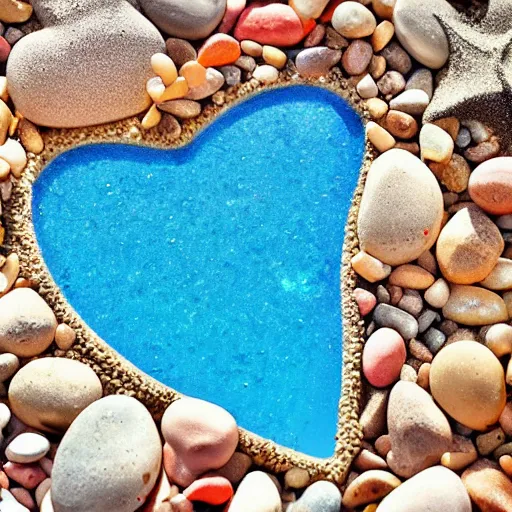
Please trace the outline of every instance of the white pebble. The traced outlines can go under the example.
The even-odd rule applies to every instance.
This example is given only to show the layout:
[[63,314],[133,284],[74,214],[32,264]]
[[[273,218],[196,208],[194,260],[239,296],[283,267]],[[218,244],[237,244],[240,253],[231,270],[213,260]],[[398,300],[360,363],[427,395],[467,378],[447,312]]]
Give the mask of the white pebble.
[[31,512],[25,506],[21,505],[9,491],[5,489],[1,489],[1,493],[0,512]]
[[2,430],[6,427],[10,420],[11,416],[11,412],[9,408],[6,404],[2,403],[0,403],[0,430]]
[[420,132],[420,144],[422,160],[430,160],[436,162],[446,163],[450,160],[453,153],[454,145],[453,140],[449,134],[441,128],[431,123],[424,124]]
[[418,89],[410,89],[403,92],[391,100],[389,104],[390,109],[401,111],[413,115],[421,115],[426,109],[429,103],[429,96],[424,90]]
[[365,99],[374,98],[378,95],[378,89],[376,84],[374,80],[370,74],[366,74],[357,84],[356,89],[360,97]]
[[13,139],[8,139],[0,148],[0,158],[2,158],[10,164],[12,174],[16,177],[20,177],[23,170],[27,162],[26,152],[22,145],[17,141]]
[[50,449],[50,442],[43,436],[36,433],[27,432],[19,435],[7,446],[5,453],[9,461],[17,463],[28,463],[35,462],[43,458]]
[[277,81],[279,77],[279,72],[275,67],[268,65],[261,65],[256,68],[253,73],[253,77],[262,83],[273,83]]

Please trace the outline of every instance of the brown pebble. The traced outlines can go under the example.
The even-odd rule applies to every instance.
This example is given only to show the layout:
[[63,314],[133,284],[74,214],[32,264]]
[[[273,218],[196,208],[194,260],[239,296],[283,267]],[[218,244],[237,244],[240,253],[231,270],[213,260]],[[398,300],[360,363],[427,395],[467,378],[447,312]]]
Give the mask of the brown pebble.
[[362,449],[354,461],[354,466],[357,470],[362,472],[371,470],[382,469],[387,469],[387,463],[383,458],[378,455],[373,453],[366,449]]
[[407,74],[412,68],[412,63],[411,59],[409,55],[397,42],[392,42],[381,51],[381,55],[385,58],[389,69],[397,71],[403,75]]
[[383,76],[386,71],[386,61],[384,57],[375,55],[373,55],[368,70],[374,80],[378,80]]
[[177,67],[181,67],[187,62],[192,61],[197,59],[197,53],[193,46],[187,41],[183,39],[175,38],[170,38],[166,40],[167,54],[173,61]]
[[418,385],[427,391],[429,391],[429,389],[430,383],[429,385],[430,370],[431,366],[430,363],[423,363],[420,367],[418,372],[418,376],[417,383]]
[[349,46],[342,56],[342,63],[343,67],[348,74],[353,75],[359,75],[363,73],[370,63],[373,53],[372,46],[367,42],[359,39],[351,42]]
[[371,37],[371,43],[374,51],[377,52],[381,51],[391,40],[394,34],[394,26],[389,20],[384,20],[377,26],[374,32]]
[[58,325],[55,334],[55,341],[58,347],[62,350],[69,350],[74,343],[76,339],[76,332],[68,325],[63,323]]
[[498,155],[500,151],[500,145],[498,140],[496,137],[492,137],[489,141],[482,142],[476,146],[468,148],[464,153],[465,158],[472,162],[477,163],[481,163],[494,157]]
[[394,110],[390,110],[387,114],[386,119],[386,128],[393,136],[404,139],[409,139],[415,136],[418,132],[418,123],[412,116],[406,113]]
[[375,447],[377,451],[383,458],[387,456],[387,455],[391,450],[391,444],[390,435],[386,434],[381,436],[375,441]]
[[444,118],[431,122],[438,126],[444,130],[449,133],[453,140],[456,139],[460,129],[460,123],[458,119],[454,117],[449,117],[448,118]]
[[307,48],[318,46],[326,34],[326,30],[325,26],[321,24],[317,24],[304,41],[304,47]]
[[442,163],[430,162],[429,167],[439,180],[446,186],[449,191],[459,193],[463,192],[467,189],[471,170],[465,158],[457,154],[453,154],[450,161],[446,164]]
[[396,143],[394,147],[397,149],[402,149],[409,152],[415,156],[419,156],[420,152],[420,148],[418,144],[415,142],[406,142],[400,141]]
[[499,427],[494,429],[489,432],[479,435],[476,439],[476,444],[478,451],[481,456],[486,456],[490,454],[500,446],[504,444],[505,440],[505,434],[503,430]]

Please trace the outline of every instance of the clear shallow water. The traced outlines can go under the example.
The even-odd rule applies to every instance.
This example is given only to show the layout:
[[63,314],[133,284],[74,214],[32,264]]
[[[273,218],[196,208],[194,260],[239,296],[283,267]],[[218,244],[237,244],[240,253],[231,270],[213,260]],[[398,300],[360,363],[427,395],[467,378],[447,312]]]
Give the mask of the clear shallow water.
[[54,278],[73,307],[100,336],[143,371],[186,394],[215,402],[232,412],[241,426],[290,447],[318,457],[332,455],[341,382],[340,261],[346,218],[364,152],[364,132],[358,115],[338,96],[318,88],[300,86],[263,93],[234,108],[201,133],[191,145],[179,150],[161,150],[109,144],[81,147],[67,152],[50,163],[34,185],[33,214],[36,234],[44,258]]

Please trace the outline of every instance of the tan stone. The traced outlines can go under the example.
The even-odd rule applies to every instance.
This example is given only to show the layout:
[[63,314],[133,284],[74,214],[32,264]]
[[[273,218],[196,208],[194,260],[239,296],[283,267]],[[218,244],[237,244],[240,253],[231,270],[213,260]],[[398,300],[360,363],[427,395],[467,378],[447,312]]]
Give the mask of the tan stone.
[[391,110],[387,113],[385,127],[393,136],[404,139],[409,139],[415,136],[418,131],[418,124],[412,116],[406,113],[395,110]]
[[376,21],[374,16],[371,11],[361,4],[354,2],[346,2],[339,5],[335,10],[331,21],[333,26],[338,33],[347,38],[353,39],[371,36],[376,27]]
[[370,141],[375,147],[379,152],[383,153],[389,150],[394,146],[396,142],[392,135],[386,130],[371,120],[366,126],[366,132],[367,136]]
[[386,102],[378,98],[371,98],[364,102],[372,119],[376,120],[381,118],[386,114],[388,110],[388,106]]
[[391,473],[383,470],[371,470],[365,472],[352,481],[343,494],[343,505],[352,509],[381,499],[401,484],[401,481]]
[[399,266],[393,270],[389,277],[389,283],[404,288],[422,290],[430,287],[434,282],[434,276],[421,267],[410,264],[406,264]]
[[446,452],[441,458],[441,464],[453,471],[459,471],[465,468],[477,460],[478,454],[473,443],[470,439],[460,435],[453,435],[453,444],[449,452]]
[[16,253],[12,253],[8,255],[0,273],[0,297],[5,295],[13,286],[19,274],[19,270],[20,268],[18,255]]
[[449,298],[450,294],[450,290],[447,282],[443,278],[439,278],[438,280],[427,289],[424,295],[425,301],[435,308],[443,308],[446,304]]
[[68,325],[64,323],[60,323],[57,327],[55,334],[55,341],[58,347],[62,350],[68,350],[74,343],[76,339],[76,334],[74,330]]
[[186,79],[183,77],[178,77],[173,83],[166,88],[163,94],[159,97],[159,102],[169,101],[169,100],[182,98],[188,94],[189,88]]
[[374,55],[371,60],[368,70],[372,77],[376,80],[380,79],[386,71],[387,64],[386,59],[382,56]]
[[471,171],[468,163],[463,157],[457,154],[453,154],[452,157],[448,163],[439,163],[433,162],[429,163],[429,167],[439,180],[446,186],[449,191],[459,193],[463,192],[467,189]]
[[452,156],[454,147],[454,141],[448,133],[434,124],[429,123],[424,124],[420,132],[420,146],[422,159],[427,160],[431,160],[435,162],[449,162]]
[[0,148],[0,158],[1,158],[9,163],[11,169],[11,173],[17,178],[21,177],[22,172],[27,162],[27,158],[25,150],[19,142],[13,139],[7,139],[5,143]]
[[501,363],[488,348],[474,341],[459,341],[444,348],[437,354],[432,363],[430,374],[430,387],[433,397],[450,416],[463,425],[475,430],[483,431],[497,422],[506,404],[506,394],[504,373]]
[[480,284],[488,289],[501,291],[512,289],[512,260],[507,258],[499,258],[497,263],[489,274]]
[[377,52],[381,51],[391,40],[394,34],[394,26],[389,20],[384,20],[377,26],[371,38],[371,43],[374,51]]
[[441,118],[431,123],[441,128],[449,134],[454,141],[456,139],[460,129],[460,123],[458,119],[454,117],[450,117],[446,118]]
[[179,75],[185,78],[189,87],[189,88],[201,86],[206,80],[206,69],[201,64],[196,61],[188,61],[181,67],[179,71]]
[[441,232],[437,244],[436,253],[439,266],[445,278],[452,283],[461,284],[472,284],[483,280],[490,274],[504,249],[504,241],[497,226],[477,207],[467,207],[457,212],[448,222]]
[[285,474],[284,480],[285,482],[285,488],[289,488],[300,489],[307,487],[310,482],[310,476],[307,470],[295,467],[288,470]]
[[498,323],[490,327],[485,334],[485,345],[494,353],[496,357],[500,358],[507,354],[512,354],[512,326],[504,323]]
[[158,125],[161,120],[162,116],[161,112],[157,108],[156,104],[153,104],[145,115],[141,122],[141,125],[144,130],[148,130]]
[[22,144],[26,151],[36,154],[38,154],[42,152],[44,148],[44,142],[42,137],[36,125],[35,125],[26,118],[22,118],[19,122],[18,127],[18,133]]
[[372,0],[372,7],[375,12],[379,17],[388,19],[392,19],[394,8],[397,0]]
[[363,251],[361,251],[351,259],[351,264],[356,273],[365,279],[370,282],[376,282],[384,279],[390,275],[391,271],[391,267],[388,265],[383,263],[377,259]]
[[0,99],[0,146],[4,144],[6,140],[8,132],[11,122],[13,116],[10,110],[4,101]]
[[265,62],[270,65],[278,69],[282,69],[286,65],[287,59],[287,55],[281,50],[275,47],[267,45],[263,45],[263,51],[262,56]]
[[33,11],[32,7],[29,3],[16,0],[0,0],[0,21],[6,23],[22,23],[28,20],[31,16]]
[[505,435],[503,430],[499,427],[494,429],[489,432],[477,436],[476,441],[478,452],[481,456],[488,456],[495,450],[505,443]]
[[247,40],[243,40],[241,43],[241,48],[243,52],[247,55],[257,58],[262,56],[263,50],[263,46],[258,43],[253,41]]
[[163,53],[155,53],[151,58],[151,66],[153,70],[156,75],[160,76],[163,82],[166,87],[170,86],[178,77],[178,73],[175,65],[173,61],[170,57]]

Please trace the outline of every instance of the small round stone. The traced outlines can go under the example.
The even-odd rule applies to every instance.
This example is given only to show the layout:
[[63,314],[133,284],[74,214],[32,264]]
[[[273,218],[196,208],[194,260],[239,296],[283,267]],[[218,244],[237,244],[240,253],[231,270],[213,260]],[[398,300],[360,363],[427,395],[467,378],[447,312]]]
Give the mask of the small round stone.
[[512,354],[512,326],[504,323],[499,323],[491,326],[485,334],[485,345],[493,352],[496,357],[500,358],[507,354]]
[[343,505],[351,509],[377,501],[383,498],[400,485],[401,481],[395,476],[387,471],[379,470],[371,470],[365,472],[352,481],[347,487],[343,496]]
[[357,2],[352,1],[348,1],[340,4],[335,10],[332,19],[332,25],[338,33],[347,38],[353,39],[366,37],[372,35],[376,27],[376,21],[374,16],[369,9]]
[[372,119],[376,120],[377,119],[381,119],[388,111],[388,107],[387,103],[379,98],[371,98],[366,101],[366,106]]
[[454,142],[450,135],[441,128],[431,123],[424,124],[420,132],[420,146],[422,159],[429,160],[436,162],[449,162],[452,156],[454,147]]
[[288,470],[285,474],[284,480],[286,488],[300,489],[304,488],[308,486],[310,482],[310,476],[308,471],[301,468],[295,467]]
[[384,20],[378,25],[372,35],[371,39],[371,43],[374,51],[377,52],[381,51],[391,40],[394,34],[394,26],[389,20]]
[[415,136],[418,131],[418,123],[412,116],[406,113],[395,110],[389,110],[386,117],[386,123],[385,125],[388,131],[394,136],[403,139],[409,139]]
[[202,85],[195,87],[190,88],[185,98],[189,100],[201,100],[213,95],[216,92],[224,85],[225,79],[222,73],[215,68],[209,67],[206,71],[206,81]]
[[501,363],[489,349],[475,341],[459,341],[448,346],[441,350],[432,363],[430,374],[430,386],[433,397],[450,416],[460,423],[470,428],[482,431],[497,422],[505,406],[506,400],[506,394],[504,372]]
[[326,75],[329,73],[330,69],[340,61],[342,54],[340,50],[331,49],[327,47],[318,46],[313,48],[308,48],[300,52],[297,56],[295,62],[298,72],[305,77],[318,77]]
[[[342,59],[342,66],[349,75],[361,75],[368,67],[372,58],[373,52],[371,45],[366,41],[358,39],[352,42],[343,54]],[[345,5],[353,2],[347,2],[340,5]]]
[[360,97],[364,99],[372,98],[376,98],[378,94],[378,89],[376,84],[374,80],[370,74],[366,74],[357,84],[356,89]]
[[396,330],[405,340],[409,340],[417,336],[418,332],[418,321],[409,313],[396,307],[386,304],[379,304],[374,311],[374,320],[378,325]]
[[404,90],[406,84],[403,75],[396,71],[388,71],[378,80],[377,85],[381,93],[388,98],[394,96]]
[[177,79],[178,75],[177,69],[175,64],[170,57],[163,53],[155,53],[151,58],[151,65],[154,72],[156,74],[161,78],[163,82],[166,87],[170,85]]
[[282,508],[280,496],[277,488],[270,476],[261,471],[253,471],[243,479],[238,488],[229,507],[229,512],[279,512]]
[[167,52],[169,56],[174,62],[177,67],[181,67],[187,62],[196,60],[197,56],[197,53],[195,49],[191,44],[191,43],[183,39],[175,38],[168,38],[166,41],[166,46]]
[[74,343],[76,339],[76,334],[74,330],[70,326],[66,324],[58,324],[55,334],[55,341],[58,347],[62,350],[68,350]]
[[203,84],[206,80],[206,70],[199,62],[195,61],[189,61],[179,68],[179,75],[185,78],[189,87],[197,87]]
[[239,42],[234,38],[226,34],[218,33],[209,37],[203,44],[198,53],[197,62],[204,67],[217,67],[232,64],[241,56],[241,50]]
[[272,83],[276,82],[279,78],[279,74],[278,70],[274,67],[269,65],[260,65],[255,69],[253,73],[253,77],[260,82],[265,84]]
[[19,368],[20,364],[19,359],[16,355],[9,353],[0,354],[0,382],[4,382],[13,376]]
[[376,149],[382,153],[386,152],[395,147],[396,141],[392,135],[385,129],[373,121],[369,121],[366,126],[366,134],[369,141],[374,145]]
[[[300,498],[288,508],[287,512],[300,512],[304,511],[313,512],[339,512],[341,505],[341,494],[337,486],[331,482],[325,481],[317,481],[308,487]],[[260,509],[251,509],[251,512],[260,512]],[[265,509],[265,512],[275,512],[270,509]],[[276,511],[282,510],[279,506]]]
[[352,258],[351,263],[352,267],[355,271],[355,272],[368,281],[373,283],[384,279],[389,276],[392,270],[390,266],[383,263],[377,259],[361,250],[357,255]]
[[443,308],[446,304],[449,298],[450,294],[450,289],[447,282],[443,278],[439,278],[438,280],[427,289],[424,295],[425,300],[434,308]]
[[395,70],[399,72],[404,75],[408,74],[412,67],[412,62],[410,57],[407,53],[397,42],[392,42],[382,50],[380,54],[386,59],[387,65],[389,69]]
[[248,40],[243,40],[245,41],[241,41],[241,48],[244,53],[249,56],[257,58],[262,56],[263,50],[263,46],[258,43],[254,41]]
[[226,478],[233,484],[238,484],[247,473],[252,464],[252,459],[247,455],[243,453],[239,452],[235,452],[228,462],[223,466],[216,471],[216,473]]
[[429,103],[429,96],[424,90],[416,89],[408,89],[397,96],[390,101],[390,108],[396,110],[412,115],[422,115]]
[[38,461],[46,455],[50,448],[50,444],[48,440],[41,435],[36,433],[27,432],[19,435],[7,446],[5,453],[9,461],[24,464]]
[[286,65],[287,59],[287,55],[281,50],[273,46],[267,45],[263,45],[263,51],[262,56],[264,61],[268,64],[278,69],[282,69]]
[[394,269],[389,277],[389,283],[393,285],[408,289],[421,290],[428,288],[434,283],[434,276],[424,269],[416,265],[408,264],[398,266]]
[[490,273],[480,284],[488,289],[501,291],[504,290],[508,290],[512,289],[512,260],[505,258],[499,258],[497,263]]

